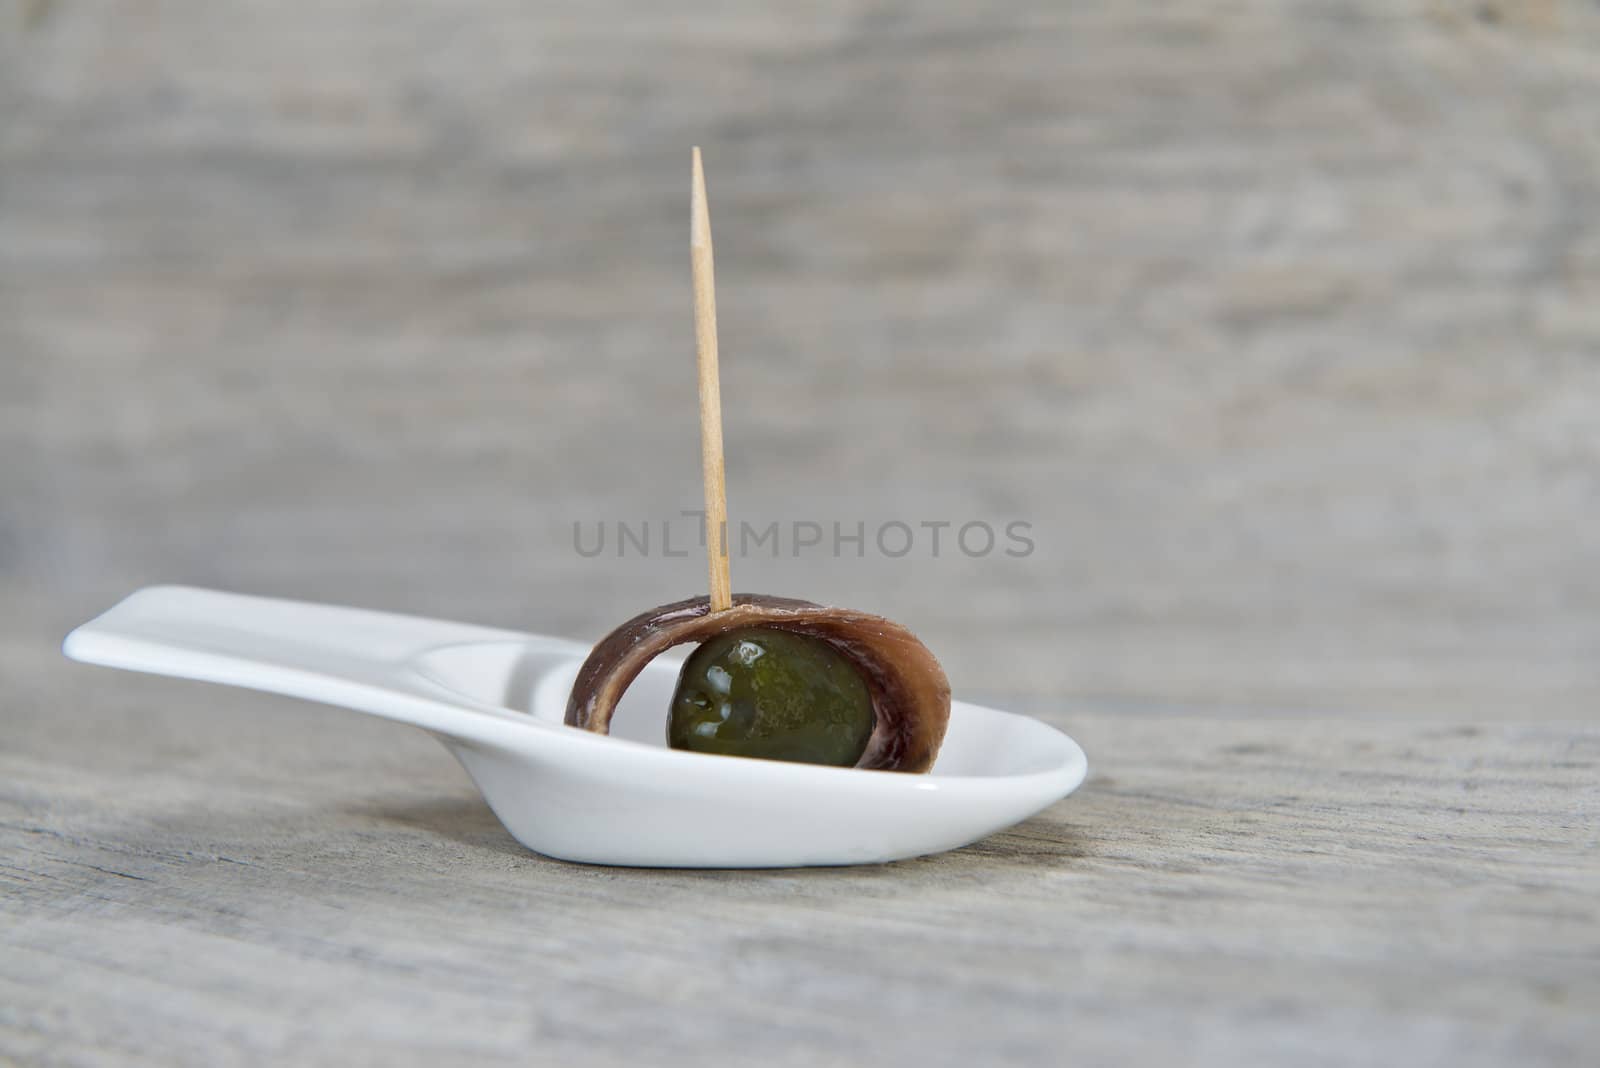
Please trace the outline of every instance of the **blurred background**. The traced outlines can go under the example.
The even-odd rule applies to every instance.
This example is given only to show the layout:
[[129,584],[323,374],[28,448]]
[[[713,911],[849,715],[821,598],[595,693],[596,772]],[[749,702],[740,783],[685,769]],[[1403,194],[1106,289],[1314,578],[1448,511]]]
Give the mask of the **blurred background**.
[[944,659],[959,695],[1112,707],[1590,715],[1600,680],[1600,6],[1552,1],[1118,4],[826,2],[779,6],[342,0],[314,5],[27,0],[0,11],[0,671],[54,656],[62,633],[139,585],[168,581],[339,602],[594,638],[638,610],[705,589],[702,558],[576,553],[573,524],[660,523],[701,505],[687,250],[689,147],[705,150],[716,240],[730,505],[735,522],[1031,524],[1028,556],[817,551],[734,559],[735,587],[843,603],[905,621]]

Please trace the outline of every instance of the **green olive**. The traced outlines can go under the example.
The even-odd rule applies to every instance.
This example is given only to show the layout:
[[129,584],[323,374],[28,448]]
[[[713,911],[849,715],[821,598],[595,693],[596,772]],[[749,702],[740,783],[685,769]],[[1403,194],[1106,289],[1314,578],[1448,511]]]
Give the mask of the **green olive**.
[[824,641],[809,636],[772,628],[744,628],[720,634],[701,645],[682,666],[672,704],[667,733],[671,747],[698,752],[853,767],[860,757],[875,726],[871,698],[861,674],[849,660]]

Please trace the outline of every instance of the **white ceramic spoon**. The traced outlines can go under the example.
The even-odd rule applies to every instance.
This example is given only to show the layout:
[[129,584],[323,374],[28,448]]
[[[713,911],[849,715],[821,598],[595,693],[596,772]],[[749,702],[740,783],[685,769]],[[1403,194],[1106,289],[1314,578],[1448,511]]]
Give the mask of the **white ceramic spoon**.
[[693,754],[666,748],[664,722],[681,657],[663,657],[641,673],[619,706],[609,738],[561,723],[572,679],[590,647],[573,641],[421,618],[179,587],[152,587],[137,592],[66,638],[65,655],[82,662],[245,687],[339,706],[417,726],[434,733],[461,762],[508,831],[531,850],[565,860],[629,866],[747,868],[885,862],[962,846],[1034,814],[1075,790],[1086,774],[1086,756],[1072,739],[1036,720],[955,701],[946,740],[931,774],[917,775]]

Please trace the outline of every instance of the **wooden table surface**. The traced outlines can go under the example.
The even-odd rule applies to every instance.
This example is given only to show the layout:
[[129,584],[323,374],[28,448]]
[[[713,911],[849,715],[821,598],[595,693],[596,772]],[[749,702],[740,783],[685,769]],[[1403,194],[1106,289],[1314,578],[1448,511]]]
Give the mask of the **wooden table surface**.
[[1094,774],[1078,795],[1014,829],[954,853],[880,867],[750,873],[646,871],[574,866],[528,854],[503,831],[445,751],[421,734],[344,713],[230,691],[83,671],[15,717],[1,762],[5,896],[0,904],[0,1053],[27,1062],[219,1063],[233,1057],[291,1063],[726,1063],[1256,1063],[1587,1064],[1595,1047],[1600,978],[1600,726],[1581,724],[1469,726],[1379,718],[1331,720],[1047,712],[1089,750]]
[[[841,0],[789,8],[340,0],[306,9],[242,0],[188,5],[32,0],[0,11],[0,1062],[50,1064],[384,1063],[1590,1064],[1600,1043],[1600,6],[1575,1],[947,5]],[[944,659],[958,693],[1036,714],[1080,739],[1093,767],[1080,793],[1015,829],[949,855],[875,868],[749,874],[578,868],[527,854],[503,832],[448,756],[423,734],[289,701],[66,664],[63,633],[141,584],[175,582],[356,604],[592,639],[631,613],[701,588],[698,559],[575,552],[573,524],[665,522],[699,502],[686,251],[688,146],[705,147],[716,230],[731,511],[755,524],[1030,523],[1029,555],[756,550],[734,560],[735,586],[850,604],[904,620]]]

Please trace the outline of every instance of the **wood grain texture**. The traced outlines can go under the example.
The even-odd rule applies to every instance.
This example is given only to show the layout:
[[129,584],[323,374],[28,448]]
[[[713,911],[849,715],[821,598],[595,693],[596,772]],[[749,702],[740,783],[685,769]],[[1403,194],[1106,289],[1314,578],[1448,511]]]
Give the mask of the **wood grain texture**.
[[620,3],[419,5],[340,0],[305,13],[240,1],[178,6],[59,0],[31,30],[6,33],[0,85],[0,449],[22,461],[0,465],[0,589],[68,598],[79,616],[150,580],[186,581],[596,636],[636,610],[699,590],[697,560],[573,553],[573,522],[662,520],[699,506],[683,244],[683,154],[698,142],[715,161],[730,508],[750,522],[1031,521],[1036,552],[1022,560],[920,546],[906,558],[756,551],[733,562],[742,588],[852,604],[906,621],[948,659],[957,688],[1301,707],[1594,708],[1600,688],[1600,568],[1595,568],[1600,459],[1599,10],[1593,4],[1207,3],[1133,10],[1040,2],[930,11],[924,5],[833,1],[785,15]]
[[1081,794],[1018,828],[952,854],[883,867],[762,873],[647,872],[566,865],[526,853],[500,828],[447,755],[424,736],[343,713],[216,689],[100,673],[101,706],[25,717],[0,760],[0,847],[7,890],[0,902],[0,1056],[41,1063],[134,1062],[212,1064],[232,1060],[358,1063],[706,1063],[847,1064],[1251,1063],[1584,1064],[1600,1037],[1600,728],[1109,716],[1050,717],[1083,740],[1097,769]]
[[[0,907],[0,1058],[30,1063],[722,1063],[733,1050],[768,1063],[1585,1064],[1598,1046],[1600,667],[1600,6],[1561,1],[943,5],[837,0],[773,9],[688,3],[164,3],[56,0],[0,9]],[[734,555],[737,587],[847,604],[906,622],[944,660],[956,692],[1034,711],[1078,735],[1095,769],[1082,794],[1023,827],[952,855],[878,869],[745,875],[614,872],[549,863],[519,850],[427,738],[280,701],[72,667],[55,650],[65,631],[140,584],[171,580],[597,638],[635,611],[700,591],[693,346],[683,262],[682,156],[695,143],[714,161],[729,497],[735,521],[781,524],[783,543]],[[673,552],[579,554],[573,525],[676,521]],[[1032,554],[966,556],[954,539],[970,521],[1031,523]],[[867,530],[867,544],[792,553],[794,522]],[[870,533],[893,519],[917,533],[914,551],[891,560]]]

